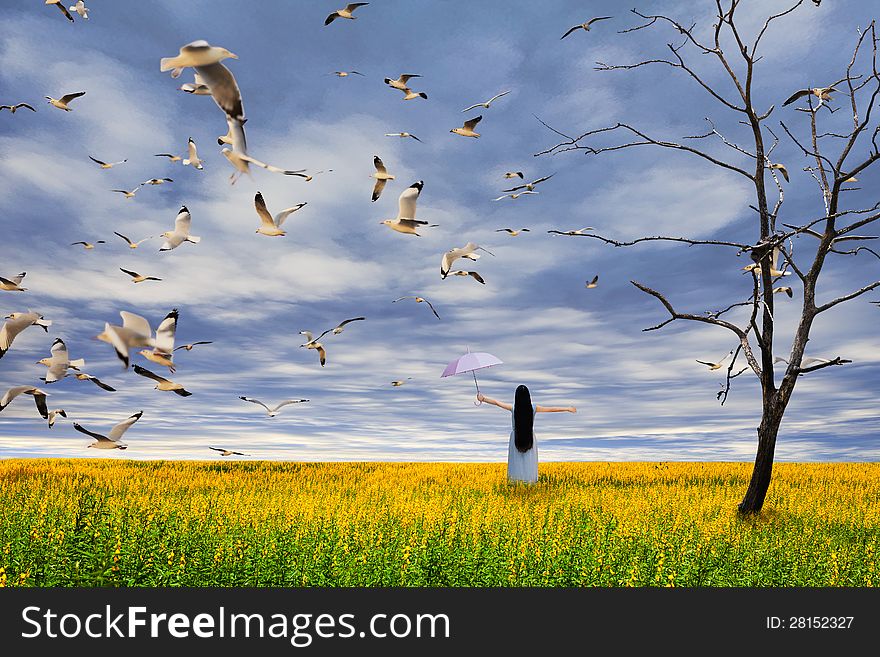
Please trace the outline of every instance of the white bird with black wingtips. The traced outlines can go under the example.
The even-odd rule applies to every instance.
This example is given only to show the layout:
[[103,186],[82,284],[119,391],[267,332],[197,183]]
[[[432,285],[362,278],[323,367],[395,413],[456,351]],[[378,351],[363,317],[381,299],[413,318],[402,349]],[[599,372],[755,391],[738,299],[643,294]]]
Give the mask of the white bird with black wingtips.
[[273,216],[268,210],[262,194],[258,191],[255,196],[254,202],[256,211],[261,221],[261,226],[254,232],[271,237],[280,236],[285,236],[287,232],[280,228],[289,215],[304,207],[307,203],[303,202],[282,210]]
[[154,389],[161,391],[170,391],[180,396],[187,397],[193,394],[186,390],[183,385],[172,381],[154,373],[136,363],[133,367],[134,372],[139,375],[157,382],[157,384]]
[[376,181],[372,192],[371,199],[374,202],[379,199],[382,192],[388,180],[394,180],[395,176],[388,173],[385,165],[378,155],[374,155],[373,163],[376,171],[370,176],[376,179]]
[[36,387],[27,385],[11,387],[0,399],[0,411],[3,411],[6,407],[10,405],[15,398],[22,394],[32,395],[37,409],[43,419],[48,419],[48,410],[46,400],[48,393]]
[[0,358],[2,358],[10,348],[15,338],[23,331],[29,327],[35,325],[42,327],[48,334],[48,327],[52,324],[51,320],[45,320],[42,315],[34,312],[14,312],[4,318],[7,320],[0,330]]
[[272,407],[257,399],[244,396],[240,396],[239,399],[262,406],[267,411],[268,417],[275,417],[282,408],[288,405],[309,402],[309,399],[296,399],[298,400],[291,399],[285,400]]
[[466,108],[460,111],[466,112],[474,109],[478,107],[482,107],[489,110],[490,104],[499,98],[504,96],[510,93],[510,90],[499,93],[488,100],[484,102],[477,103]]
[[155,342],[155,347],[151,350],[141,350],[138,353],[148,360],[168,368],[171,373],[175,373],[175,367],[173,363],[173,356],[177,324],[179,317],[179,313],[177,308],[173,308],[165,317],[156,329]]
[[67,376],[69,369],[77,369],[85,365],[85,360],[81,358],[74,360],[70,360],[67,346],[61,338],[56,338],[50,350],[50,357],[42,359],[36,362],[49,368],[47,373],[44,379],[47,384],[53,383]]
[[196,144],[192,138],[188,138],[188,157],[182,160],[182,165],[185,166],[191,166],[190,165],[199,170],[203,170],[204,168],[202,161],[198,156]]
[[480,133],[475,132],[474,128],[482,119],[481,115],[464,122],[463,127],[450,129],[450,132],[466,137],[476,138],[480,137]]
[[[301,348],[314,349],[319,353],[319,360],[322,367],[326,364],[326,351],[322,344],[318,341],[321,336],[318,338],[314,338],[312,332],[307,330],[304,330],[299,332],[306,337],[307,341],[306,343],[300,345]],[[327,334],[327,331],[321,335]]]
[[93,438],[95,438],[97,442],[88,445],[89,448],[106,449],[126,449],[128,445],[119,441],[127,430],[142,417],[144,411],[139,411],[116,425],[111,430],[108,435],[99,434],[86,429],[77,423],[73,424],[74,429]]
[[442,255],[440,273],[443,280],[450,274],[452,264],[459,258],[463,258],[475,261],[481,257],[474,251],[481,250],[494,256],[494,254],[472,242],[468,242],[464,247],[450,249]]
[[86,92],[77,92],[64,95],[59,99],[56,99],[48,96],[44,96],[52,106],[64,111],[69,112],[73,110],[68,105],[75,99],[85,95]]
[[327,26],[335,20],[339,18],[354,20],[358,17],[353,16],[353,12],[358,8],[370,4],[366,2],[359,2],[355,3],[351,3],[342,8],[335,11],[327,16],[323,25]]
[[9,291],[17,291],[22,292],[28,289],[20,286],[20,284],[26,275],[26,272],[22,272],[15,277],[7,278],[0,277],[0,290]]
[[436,224],[429,224],[427,221],[415,220],[417,200],[424,185],[424,182],[420,180],[415,183],[403,191],[399,198],[399,211],[396,219],[389,219],[381,221],[380,224],[386,225],[394,231],[406,234],[411,234],[417,236],[421,236],[415,231],[418,226],[436,227]]
[[201,240],[201,237],[190,235],[191,219],[191,215],[186,206],[182,206],[179,211],[175,221],[175,227],[173,231],[167,231],[160,235],[166,240],[158,251],[168,251],[178,247],[185,242],[190,242],[197,245]]

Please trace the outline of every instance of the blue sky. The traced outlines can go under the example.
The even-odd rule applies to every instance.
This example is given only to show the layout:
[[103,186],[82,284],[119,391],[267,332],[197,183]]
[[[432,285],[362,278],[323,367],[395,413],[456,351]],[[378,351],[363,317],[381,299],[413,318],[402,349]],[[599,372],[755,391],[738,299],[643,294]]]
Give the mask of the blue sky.
[[[498,408],[473,406],[473,379],[439,377],[446,364],[467,349],[492,352],[505,362],[480,374],[484,393],[508,401],[518,383],[528,384],[537,403],[577,406],[579,413],[542,415],[536,427],[541,460],[752,460],[760,408],[755,377],[741,376],[723,408],[715,399],[724,375],[694,362],[719,358],[736,345],[722,329],[678,323],[648,334],[640,330],[666,319],[660,305],[628,284],[633,278],[667,293],[676,305],[693,312],[720,308],[749,295],[751,284],[733,250],[650,244],[626,250],[545,232],[593,226],[607,236],[623,238],[659,233],[751,241],[756,239],[748,186],[735,176],[676,153],[634,149],[596,157],[575,153],[533,157],[558,141],[533,116],[571,135],[623,119],[665,139],[700,134],[709,115],[731,140],[747,138],[734,116],[709,102],[691,81],[666,69],[598,73],[593,62],[625,63],[662,53],[671,32],[617,34],[637,22],[614,2],[560,3],[551,11],[534,2],[453,3],[376,0],[356,12],[357,20],[322,24],[337,2],[93,2],[89,20],[68,24],[56,9],[35,1],[5,7],[0,33],[0,102],[31,102],[39,112],[0,113],[0,277],[27,271],[26,293],[0,292],[2,315],[31,308],[54,322],[48,335],[34,327],[21,334],[0,364],[0,388],[37,383],[52,340],[61,336],[87,371],[119,389],[112,394],[70,377],[48,387],[50,408],[65,408],[71,418],[49,430],[24,398],[0,414],[0,456],[93,456],[72,420],[100,433],[139,409],[145,415],[127,434],[128,451],[100,453],[105,458],[213,458],[206,445],[228,446],[261,458],[303,460],[504,460],[510,417]],[[807,355],[851,358],[854,364],[802,377],[781,430],[779,460],[877,460],[880,456],[876,394],[880,380],[876,308],[861,298],[817,320]],[[863,2],[806,4],[768,34],[755,90],[759,108],[776,104],[778,117],[804,135],[805,116],[779,105],[794,89],[833,82],[848,61],[857,31],[874,17]],[[226,131],[224,116],[211,100],[176,90],[192,73],[175,80],[159,71],[159,60],[198,38],[227,48],[240,57],[226,62],[243,92],[250,154],[281,167],[334,170],[307,182],[258,169],[232,186],[215,138]],[[146,316],[154,326],[173,307],[179,308],[178,343],[212,339],[215,344],[176,355],[175,379],[194,393],[189,399],[153,390],[151,382],[122,369],[110,346],[93,338],[124,309]],[[785,138],[774,153],[792,175],[780,220],[792,223],[821,213],[821,198],[797,148]],[[836,258],[822,277],[820,299],[851,291],[877,278],[877,261]],[[419,217],[440,225],[417,238],[394,233],[378,223],[396,215],[398,193],[421,178]],[[192,232],[203,240],[160,255],[155,239],[130,252],[112,231],[137,239],[169,230],[182,203],[193,212]],[[469,240],[492,250],[473,266],[487,281],[438,275],[441,254]],[[284,238],[258,236],[252,196],[259,189],[272,212],[305,200],[309,205],[288,219]],[[303,328],[318,332],[359,314],[368,318],[327,339],[328,364],[321,369],[314,352],[299,348]],[[529,179],[553,173],[535,196],[497,202],[507,170],[522,170]],[[649,8],[708,26],[712,2],[651,2]],[[787,355],[801,293],[795,282],[795,299],[777,302],[778,354]],[[183,151],[192,136],[206,165],[201,173],[152,154]],[[378,153],[395,176],[377,202],[370,203],[372,159]],[[238,395],[263,399],[310,398],[271,419]],[[411,86],[429,98],[405,101],[381,79],[419,72]],[[166,175],[174,184],[142,188],[131,201],[108,191]],[[741,10],[745,30],[760,25],[761,10],[780,2],[745,2]],[[877,171],[866,173],[853,205],[876,203]],[[41,98],[83,90],[71,113],[58,112]],[[559,41],[565,29],[596,14],[615,18]],[[480,112],[479,140],[448,133]],[[701,73],[731,91],[707,57],[692,54]],[[132,285],[119,266],[161,277],[163,282]],[[390,301],[415,293],[432,300],[443,320],[437,321],[423,304]],[[490,109],[461,113],[462,108],[509,89]],[[104,172],[87,157],[129,162]],[[108,240],[88,253],[70,242]],[[495,230],[506,227],[531,229],[515,239]],[[425,143],[383,136],[410,131]],[[353,69],[366,75],[338,78],[330,72]],[[795,244],[796,254],[810,255],[805,237]],[[599,287],[584,288],[599,273]]]

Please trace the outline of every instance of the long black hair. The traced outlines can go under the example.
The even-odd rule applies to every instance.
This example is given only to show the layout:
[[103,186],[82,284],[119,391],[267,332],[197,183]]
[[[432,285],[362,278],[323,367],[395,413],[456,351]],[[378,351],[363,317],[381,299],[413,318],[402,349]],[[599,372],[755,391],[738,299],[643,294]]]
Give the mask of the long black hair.
[[524,385],[520,385],[516,388],[513,411],[514,440],[517,450],[521,452],[527,452],[533,447],[534,441],[533,429],[534,413],[532,406],[529,389]]

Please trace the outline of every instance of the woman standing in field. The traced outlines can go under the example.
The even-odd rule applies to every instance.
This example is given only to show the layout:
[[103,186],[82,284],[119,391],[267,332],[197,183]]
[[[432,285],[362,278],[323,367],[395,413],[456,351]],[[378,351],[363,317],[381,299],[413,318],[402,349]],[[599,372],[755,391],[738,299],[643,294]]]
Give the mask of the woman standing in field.
[[576,407],[553,407],[533,405],[531,401],[529,390],[525,385],[520,385],[516,388],[514,404],[512,405],[489,398],[478,392],[477,397],[478,401],[488,403],[512,412],[512,430],[510,436],[508,455],[508,480],[529,483],[537,483],[538,475],[538,460],[537,447],[533,430],[534,414],[542,412],[576,412]]

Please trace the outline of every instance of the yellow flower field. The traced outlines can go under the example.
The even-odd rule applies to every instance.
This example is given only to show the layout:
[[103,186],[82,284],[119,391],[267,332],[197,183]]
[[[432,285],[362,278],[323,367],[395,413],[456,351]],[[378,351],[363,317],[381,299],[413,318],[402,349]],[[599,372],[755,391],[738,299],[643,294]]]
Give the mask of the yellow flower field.
[[739,520],[734,510],[747,485],[750,463],[542,463],[540,483],[531,487],[507,485],[504,464],[399,463],[149,462],[102,460],[0,460],[0,586],[875,586],[880,584],[876,561],[880,540],[880,463],[777,464],[764,512],[757,519]]

